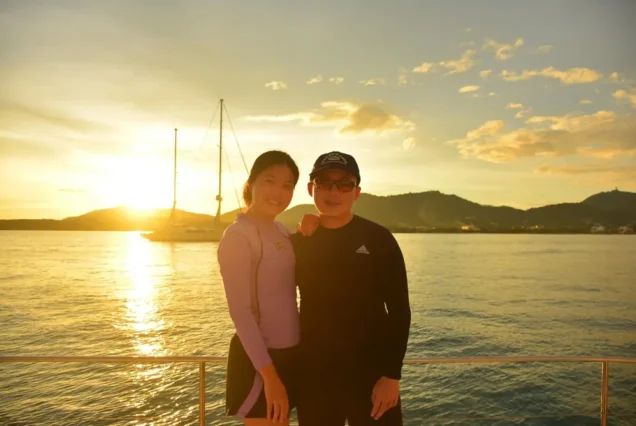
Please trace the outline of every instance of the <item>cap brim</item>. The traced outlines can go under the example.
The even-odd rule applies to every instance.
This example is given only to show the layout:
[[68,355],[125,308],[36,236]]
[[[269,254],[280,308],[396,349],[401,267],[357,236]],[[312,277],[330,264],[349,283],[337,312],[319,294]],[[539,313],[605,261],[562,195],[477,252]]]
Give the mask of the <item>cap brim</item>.
[[345,165],[337,163],[333,163],[335,164],[329,164],[322,166],[319,168],[312,171],[309,176],[312,178],[314,177],[318,174],[324,171],[331,169],[337,169],[345,171],[357,177],[359,175],[358,174],[351,170]]

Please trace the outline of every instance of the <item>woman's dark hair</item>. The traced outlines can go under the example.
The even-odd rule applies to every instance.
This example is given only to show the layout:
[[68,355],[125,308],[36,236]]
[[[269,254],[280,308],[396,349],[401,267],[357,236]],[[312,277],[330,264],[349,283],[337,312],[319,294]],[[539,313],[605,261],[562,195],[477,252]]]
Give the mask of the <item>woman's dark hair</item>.
[[261,154],[255,161],[250,171],[248,179],[243,188],[243,200],[248,207],[252,202],[252,191],[250,186],[258,177],[262,172],[275,165],[285,165],[291,170],[294,180],[294,185],[297,184],[299,177],[299,170],[295,162],[290,155],[285,152],[276,150],[272,150]]

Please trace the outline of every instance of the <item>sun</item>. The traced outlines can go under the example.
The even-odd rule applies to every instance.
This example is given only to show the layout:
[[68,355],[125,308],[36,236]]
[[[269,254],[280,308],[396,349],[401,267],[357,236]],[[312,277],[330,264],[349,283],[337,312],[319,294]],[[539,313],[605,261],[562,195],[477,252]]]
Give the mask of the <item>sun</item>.
[[132,211],[137,211],[161,208],[171,208],[173,199],[173,187],[171,170],[166,170],[165,164],[160,161],[138,160],[136,161],[124,161],[118,164],[118,173],[108,181],[104,182],[103,199],[106,204],[128,207]]

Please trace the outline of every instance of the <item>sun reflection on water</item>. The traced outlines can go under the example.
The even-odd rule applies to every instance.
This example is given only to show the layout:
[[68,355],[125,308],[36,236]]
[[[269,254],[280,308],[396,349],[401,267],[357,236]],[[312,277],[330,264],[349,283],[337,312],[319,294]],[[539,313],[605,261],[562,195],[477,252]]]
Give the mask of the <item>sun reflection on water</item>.
[[159,355],[164,352],[162,333],[165,327],[165,323],[158,310],[158,293],[162,278],[154,271],[157,260],[151,244],[143,239],[136,233],[130,233],[129,238],[126,267],[129,281],[129,290],[127,296],[126,309],[127,328],[131,332],[138,354],[146,356]]

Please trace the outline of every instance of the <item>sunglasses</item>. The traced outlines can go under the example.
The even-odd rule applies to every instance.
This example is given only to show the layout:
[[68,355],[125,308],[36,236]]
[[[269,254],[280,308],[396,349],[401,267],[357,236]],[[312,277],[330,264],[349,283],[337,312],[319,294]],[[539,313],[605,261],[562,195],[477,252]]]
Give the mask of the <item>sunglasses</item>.
[[350,192],[356,188],[357,183],[353,181],[348,180],[326,181],[317,179],[313,181],[314,186],[320,190],[331,191],[334,186],[336,187],[339,192]]

